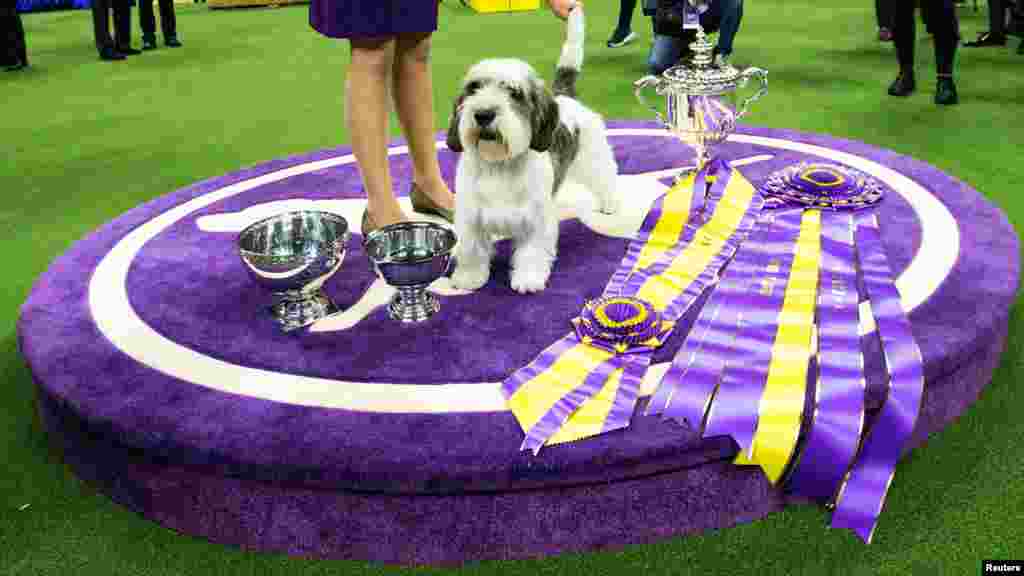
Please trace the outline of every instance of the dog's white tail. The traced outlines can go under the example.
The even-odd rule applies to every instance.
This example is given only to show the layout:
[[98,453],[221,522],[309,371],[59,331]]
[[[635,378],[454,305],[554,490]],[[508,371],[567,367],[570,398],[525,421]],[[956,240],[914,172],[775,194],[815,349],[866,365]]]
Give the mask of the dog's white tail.
[[567,34],[556,69],[555,78],[552,85],[553,93],[575,97],[575,82],[583,64],[583,53],[585,30],[583,8],[578,6],[570,12],[567,21]]

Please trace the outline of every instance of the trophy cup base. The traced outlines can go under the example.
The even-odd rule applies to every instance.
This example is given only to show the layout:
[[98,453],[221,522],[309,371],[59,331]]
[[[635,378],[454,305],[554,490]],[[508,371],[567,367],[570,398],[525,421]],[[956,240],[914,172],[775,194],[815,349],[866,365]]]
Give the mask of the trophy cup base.
[[389,315],[392,319],[406,324],[423,323],[440,310],[440,301],[436,296],[426,290],[425,285],[415,287],[400,287],[388,306]]
[[270,313],[277,321],[284,332],[288,332],[305,327],[327,316],[338,312],[339,308],[321,291],[317,291],[297,297],[284,297],[269,307]]

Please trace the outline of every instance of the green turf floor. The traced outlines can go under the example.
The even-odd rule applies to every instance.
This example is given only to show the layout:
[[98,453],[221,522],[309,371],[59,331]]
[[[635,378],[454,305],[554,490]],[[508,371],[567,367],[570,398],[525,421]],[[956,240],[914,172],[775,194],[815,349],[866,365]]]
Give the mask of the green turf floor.
[[[49,446],[34,414],[33,385],[15,346],[14,320],[35,279],[70,244],[135,205],[188,184],[271,159],[347,143],[340,104],[348,48],[310,31],[306,6],[212,12],[202,5],[178,6],[178,25],[185,48],[160,50],[117,63],[98,61],[87,10],[25,15],[31,67],[26,73],[0,74],[0,224],[5,236],[0,314],[3,333],[0,357],[0,575],[95,575],[378,574],[389,570],[356,562],[326,562],[242,552],[174,534],[114,504],[72,476]],[[1024,386],[1020,386],[1024,321],[1018,307],[1012,316],[1007,351],[991,385],[970,412],[901,463],[873,544],[866,547],[849,532],[828,530],[828,513],[815,507],[795,508],[754,523],[700,536],[618,550],[515,562],[489,562],[465,567],[465,574],[943,574],[978,574],[983,558],[1024,558]],[[941,109],[932,103],[934,60],[927,37],[918,42],[918,93],[904,100],[883,93],[896,70],[892,45],[877,42],[870,0],[753,0],[748,2],[734,57],[735,65],[755,64],[770,69],[770,94],[756,106],[748,122],[859,139],[925,160],[971,184],[1004,209],[1018,230],[1024,225],[1024,162],[1024,58],[1010,48],[963,50],[956,64],[962,105]],[[544,72],[553,69],[563,29],[547,12],[477,16],[453,0],[446,0],[433,52],[437,126],[444,126],[460,75],[477,58],[499,55],[524,57]],[[589,0],[587,62],[578,88],[587,102],[610,118],[647,118],[633,98],[629,83],[644,73],[650,23],[637,15],[638,42],[613,51],[604,46],[618,2]],[[965,39],[986,28],[984,2],[980,12],[960,8]]]

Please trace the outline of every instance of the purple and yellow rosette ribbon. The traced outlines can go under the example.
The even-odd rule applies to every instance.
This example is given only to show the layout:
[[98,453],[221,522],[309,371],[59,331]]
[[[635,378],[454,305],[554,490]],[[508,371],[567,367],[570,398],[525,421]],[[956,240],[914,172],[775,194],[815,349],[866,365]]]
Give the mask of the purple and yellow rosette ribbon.
[[[876,215],[862,209],[873,207],[883,198],[881,184],[856,171],[830,164],[798,164],[772,174],[762,189],[767,207],[760,225],[727,268],[649,404],[649,411],[689,425],[705,436],[730,435],[741,448],[735,463],[761,466],[769,480],[803,496],[835,504],[832,526],[849,528],[870,542],[897,461],[915,424],[923,389],[922,362],[881,244]],[[874,314],[890,377],[887,401],[865,437],[864,376],[858,329],[858,269]],[[812,388],[814,404],[805,442],[799,443],[808,379]],[[785,287],[780,295],[770,288],[782,279]],[[808,374],[814,357],[817,373]]]
[[[710,162],[703,173],[678,183],[656,204],[657,218],[648,218],[601,298],[587,303],[573,323],[575,330],[542,352],[536,359],[506,379],[502,388],[511,409],[526,434],[522,448],[536,452],[544,445],[573,441],[628,426],[652,352],[662,344],[676,321],[716,278],[753,225],[762,202],[754,187],[724,161]],[[702,183],[695,194],[691,191],[695,182],[711,182],[704,198]]]
[[672,326],[672,322],[662,321],[660,313],[649,303],[635,297],[623,296],[612,296],[586,302],[580,316],[572,320],[577,336],[582,343],[598,347],[619,355],[626,355],[660,347]]
[[862,173],[838,165],[818,163],[797,163],[771,174],[762,186],[761,191],[766,199],[766,207],[776,207],[786,205],[800,205],[826,210],[846,212],[859,210],[876,205],[883,199],[884,191],[880,182]]

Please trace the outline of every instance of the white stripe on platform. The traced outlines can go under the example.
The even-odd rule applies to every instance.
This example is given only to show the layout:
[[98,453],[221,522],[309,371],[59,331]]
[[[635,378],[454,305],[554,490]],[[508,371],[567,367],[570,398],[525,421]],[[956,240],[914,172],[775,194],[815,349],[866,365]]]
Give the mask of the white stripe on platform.
[[[163,337],[140,319],[129,302],[125,281],[132,261],[147,242],[183,218],[217,202],[286,178],[355,162],[351,154],[287,168],[220,188],[176,207],[143,224],[121,239],[95,268],[89,284],[89,305],[98,329],[113,345],[137,361],[179,379],[225,392],[293,404],[384,413],[436,413],[506,411],[499,383],[455,383],[427,386],[405,383],[363,383],[299,376],[236,365],[205,356]],[[921,304],[935,291],[955,264],[959,248],[959,229],[952,215],[938,199],[912,180],[878,163],[845,152],[781,139],[735,134],[730,141],[812,154],[856,168],[886,182],[912,206],[922,226],[922,244],[896,283],[908,311]],[[667,131],[656,129],[609,129],[609,136],[673,137]],[[651,394],[668,364],[652,366],[643,382],[642,395]],[[866,333],[875,329],[869,314],[860,329]],[[391,147],[389,155],[406,154],[406,146]],[[643,175],[625,176],[633,180]],[[605,227],[595,220],[595,228]],[[596,230],[608,234],[613,230]]]

